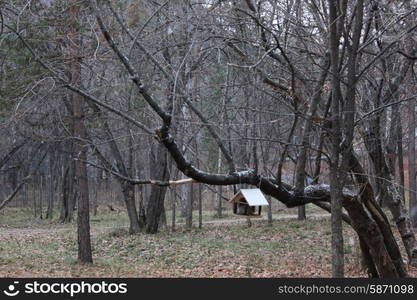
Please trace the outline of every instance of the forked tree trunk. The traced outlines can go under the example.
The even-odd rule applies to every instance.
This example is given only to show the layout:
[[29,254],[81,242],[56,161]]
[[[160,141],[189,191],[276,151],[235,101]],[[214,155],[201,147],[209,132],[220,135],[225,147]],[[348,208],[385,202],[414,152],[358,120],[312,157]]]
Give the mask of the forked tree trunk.
[[[392,215],[405,247],[410,262],[413,266],[417,266],[417,243],[413,226],[408,213],[405,208],[399,187],[395,183],[394,178],[393,169],[389,167],[389,162],[385,161],[385,156],[383,152],[381,139],[374,135],[375,130],[370,130],[364,137],[365,144],[375,170],[377,176],[380,182],[378,186],[379,190],[380,202],[387,206]],[[376,132],[378,132],[379,124],[376,119],[370,124],[373,124],[372,128],[377,128]]]
[[367,272],[369,278],[377,278],[379,277],[378,272],[378,270],[377,270],[368,246],[364,239],[360,236],[359,241],[360,247],[362,255],[362,261],[363,265]]
[[[392,274],[390,276],[406,277],[407,275],[402,259],[400,251],[393,234],[388,220],[384,213],[375,199],[374,193],[362,167],[356,157],[352,154],[349,164],[352,172],[361,188],[359,192],[361,202],[357,203],[353,203],[353,201],[347,202],[344,206],[349,212],[349,208],[356,210],[349,213],[353,222],[352,227],[358,232],[359,236],[368,245],[370,252],[380,276],[384,276],[387,274]],[[390,273],[390,267],[386,268],[380,265],[379,258],[374,255],[378,254],[383,257],[387,255],[391,259],[382,261],[391,262],[395,269],[395,273]],[[364,206],[367,210],[365,212],[368,217],[366,218],[360,210],[364,210]],[[380,239],[384,245],[380,245]],[[373,228],[377,225],[377,229]],[[372,240],[369,236],[373,236]],[[387,253],[385,255],[385,249]]]
[[354,198],[344,202],[344,206],[352,220],[352,227],[358,234],[362,241],[366,241],[366,245],[369,249],[369,256],[365,256],[372,260],[378,273],[378,277],[389,278],[396,278],[400,276],[387,250],[381,233],[376,223],[372,220],[364,209],[361,203]]

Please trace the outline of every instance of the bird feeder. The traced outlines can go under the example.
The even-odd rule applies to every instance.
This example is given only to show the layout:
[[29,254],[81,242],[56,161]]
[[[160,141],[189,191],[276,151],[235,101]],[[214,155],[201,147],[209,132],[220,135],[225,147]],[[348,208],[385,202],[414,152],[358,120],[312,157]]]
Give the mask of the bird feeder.
[[229,202],[233,204],[233,213],[237,215],[241,215],[251,217],[261,217],[261,210],[262,206],[268,206],[269,204],[265,197],[260,189],[242,189],[232,197]]

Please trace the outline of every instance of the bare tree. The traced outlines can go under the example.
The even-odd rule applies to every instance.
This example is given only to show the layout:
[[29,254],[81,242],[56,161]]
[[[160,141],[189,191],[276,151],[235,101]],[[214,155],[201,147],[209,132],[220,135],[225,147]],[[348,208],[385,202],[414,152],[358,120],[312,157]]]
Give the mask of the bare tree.
[[[88,103],[88,132],[74,124],[74,132],[68,131],[68,136],[76,136],[74,158],[113,175],[119,181],[129,217],[131,231],[157,232],[164,210],[165,194],[168,186],[187,182],[186,190],[193,190],[192,183],[218,186],[219,199],[224,199],[239,188],[254,186],[289,207],[302,207],[311,203],[331,212],[333,277],[344,277],[342,221],[346,221],[357,233],[369,275],[373,277],[406,277],[407,273],[388,218],[378,202],[385,203],[393,215],[411,263],[417,253],[414,233],[394,178],[395,155],[401,148],[402,133],[395,116],[412,95],[403,88],[415,55],[412,49],[400,49],[402,38],[415,32],[415,25],[404,25],[415,16],[415,9],[391,2],[339,1],[225,1],[141,2],[137,1],[117,2],[120,8],[110,1],[100,2],[91,0],[89,4],[88,26],[83,35],[87,41],[82,60],[70,65],[71,76],[65,73],[65,63],[50,56],[39,55],[48,43],[35,42],[16,26],[7,27],[46,73],[80,101]],[[141,195],[142,203],[136,208],[134,185],[150,184]],[[86,152],[90,142],[96,161],[89,159]],[[168,155],[177,169],[169,173]],[[80,109],[74,106],[72,113],[80,117]],[[89,175],[76,168],[77,177]],[[10,24],[20,24],[15,17],[10,17]],[[73,46],[72,58],[80,55]],[[134,166],[133,151],[137,158],[138,164]],[[188,217],[192,212],[192,205],[188,205]],[[79,84],[81,73],[86,80]],[[135,166],[139,172],[131,172]],[[54,53],[50,48],[45,53]]]

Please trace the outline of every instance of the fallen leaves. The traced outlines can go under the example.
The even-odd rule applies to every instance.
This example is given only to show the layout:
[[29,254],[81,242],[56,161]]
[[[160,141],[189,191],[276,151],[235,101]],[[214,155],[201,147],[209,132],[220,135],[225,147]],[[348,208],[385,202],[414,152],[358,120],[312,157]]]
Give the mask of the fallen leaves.
[[[329,221],[325,219],[300,222],[292,220],[275,221],[272,227],[263,222],[256,222],[250,229],[241,224],[226,224],[222,226],[206,226],[203,230],[196,229],[189,231],[163,232],[153,235],[131,235],[124,229],[113,229],[93,227],[93,253],[95,261],[94,265],[78,265],[77,260],[77,244],[75,231],[71,228],[45,231],[37,230],[20,231],[12,234],[0,235],[0,276],[5,277],[191,277],[225,278],[234,277],[331,277]],[[359,266],[356,252],[351,249],[352,245],[346,244],[346,277],[362,277],[366,275]],[[352,240],[354,233],[351,229],[345,228],[346,240]],[[415,276],[417,269],[410,269],[410,273]]]

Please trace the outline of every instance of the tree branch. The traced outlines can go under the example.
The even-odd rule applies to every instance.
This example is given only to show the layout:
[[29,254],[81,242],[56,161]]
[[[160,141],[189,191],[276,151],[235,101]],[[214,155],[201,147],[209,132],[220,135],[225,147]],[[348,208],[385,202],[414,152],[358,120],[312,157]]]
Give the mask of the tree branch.
[[11,202],[16,195],[27,181],[28,180],[30,176],[28,176],[24,178],[11,194],[1,203],[0,204],[0,211],[10,202]]

